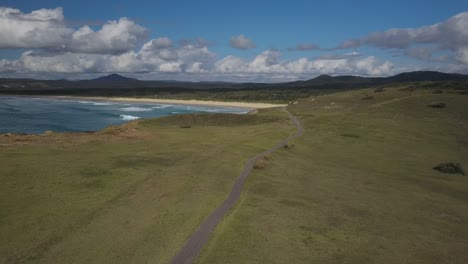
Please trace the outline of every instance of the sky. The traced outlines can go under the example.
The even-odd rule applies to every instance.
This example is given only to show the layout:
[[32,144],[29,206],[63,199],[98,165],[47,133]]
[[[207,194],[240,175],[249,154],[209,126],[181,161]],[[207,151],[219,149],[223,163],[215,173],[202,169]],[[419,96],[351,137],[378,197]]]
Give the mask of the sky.
[[0,77],[51,79],[86,79],[113,73],[141,79],[161,80],[259,82],[275,82],[310,79],[322,74],[335,75],[388,76],[403,72],[419,70],[431,70],[468,74],[468,1],[430,1],[395,0],[391,1],[340,1],[336,0],[322,1],[293,0],[283,1],[221,1],[185,1],[179,0],[165,1],[137,0],[127,1],[93,0],[68,1],[48,0],[35,1],[25,0],[0,0]]

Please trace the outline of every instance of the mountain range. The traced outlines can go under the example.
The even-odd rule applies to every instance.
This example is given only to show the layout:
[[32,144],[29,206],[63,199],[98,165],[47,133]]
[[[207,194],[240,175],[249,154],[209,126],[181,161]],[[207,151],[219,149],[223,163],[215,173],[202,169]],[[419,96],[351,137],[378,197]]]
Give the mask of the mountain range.
[[112,74],[94,79],[73,81],[69,80],[46,80],[24,79],[0,78],[0,93],[7,93],[11,94],[16,92],[27,93],[27,91],[53,91],[68,89],[120,89],[124,88],[128,90],[132,88],[175,90],[186,89],[208,90],[219,89],[279,89],[283,88],[316,89],[336,88],[341,89],[345,89],[400,82],[444,81],[468,81],[468,75],[462,74],[446,73],[431,71],[416,71],[403,73],[388,77],[337,76],[321,75],[310,80],[279,83],[241,83],[219,82],[193,82],[171,81],[149,81],[130,78],[117,74]]

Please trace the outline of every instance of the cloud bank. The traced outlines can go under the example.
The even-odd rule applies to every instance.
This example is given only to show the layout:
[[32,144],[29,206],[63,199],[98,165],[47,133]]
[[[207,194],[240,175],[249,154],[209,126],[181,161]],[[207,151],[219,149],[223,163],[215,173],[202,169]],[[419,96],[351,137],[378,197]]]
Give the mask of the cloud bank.
[[[314,58],[301,57],[294,59],[284,59],[284,54],[277,50],[266,50],[249,59],[231,55],[220,57],[210,50],[211,43],[201,38],[190,40],[175,41],[163,36],[148,40],[149,30],[126,17],[109,21],[96,29],[86,26],[75,28],[66,23],[62,8],[36,10],[30,13],[24,13],[17,9],[0,7],[0,49],[27,49],[17,60],[0,59],[0,76],[26,76],[30,74],[40,74],[44,76],[91,74],[119,72],[124,73],[144,73],[147,77],[174,76],[170,79],[197,80],[259,81],[284,81],[311,78],[320,74],[341,75],[387,76],[403,71],[425,69],[421,67],[396,65],[390,61],[356,52],[322,54]],[[386,50],[397,50],[407,57],[438,63],[431,69],[464,72],[468,71],[468,13],[461,13],[443,22],[418,28],[396,29],[373,33],[362,38],[347,40],[339,45],[339,49],[357,49],[363,46],[373,46]],[[257,47],[254,42],[243,35],[230,37],[230,46],[243,51]],[[303,43],[284,51],[321,51],[318,45],[311,43]]]
[[442,52],[448,52],[453,55],[456,62],[466,65],[468,64],[468,12],[464,12],[450,18],[445,21],[431,25],[416,28],[391,29],[381,32],[375,32],[361,38],[348,40],[340,44],[339,48],[344,49],[357,48],[365,45],[378,47],[384,49],[391,49],[402,50],[406,55],[423,60],[432,60],[436,54]]

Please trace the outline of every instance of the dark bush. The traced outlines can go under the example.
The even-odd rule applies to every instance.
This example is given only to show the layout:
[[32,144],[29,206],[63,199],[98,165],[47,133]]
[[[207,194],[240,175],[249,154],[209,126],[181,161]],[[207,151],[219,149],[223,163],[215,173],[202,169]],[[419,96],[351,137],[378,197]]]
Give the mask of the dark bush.
[[445,163],[442,163],[434,167],[433,169],[437,170],[443,173],[454,174],[458,174],[465,175],[465,173],[462,167],[459,163],[449,162]]

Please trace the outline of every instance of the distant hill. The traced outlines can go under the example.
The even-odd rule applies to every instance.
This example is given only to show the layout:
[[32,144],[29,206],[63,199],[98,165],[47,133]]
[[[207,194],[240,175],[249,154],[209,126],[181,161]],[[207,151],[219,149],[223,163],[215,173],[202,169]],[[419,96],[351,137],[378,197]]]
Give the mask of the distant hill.
[[411,72],[401,73],[384,79],[389,82],[409,82],[430,81],[457,81],[468,80],[468,75],[460,74],[449,73],[445,73],[433,71],[417,71]]
[[139,80],[137,79],[125,77],[121,75],[117,74],[113,73],[115,74],[112,74],[104,76],[89,80],[91,82],[111,82],[109,83],[116,82],[139,82]]

